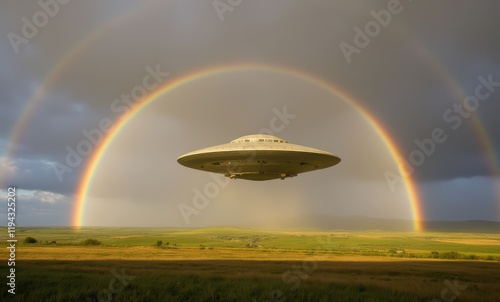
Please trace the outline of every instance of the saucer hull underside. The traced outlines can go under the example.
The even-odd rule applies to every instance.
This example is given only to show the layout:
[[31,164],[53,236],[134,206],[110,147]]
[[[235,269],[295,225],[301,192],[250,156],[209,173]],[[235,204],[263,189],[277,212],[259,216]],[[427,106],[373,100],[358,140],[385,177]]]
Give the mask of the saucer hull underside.
[[245,150],[234,150],[190,153],[180,157],[177,161],[182,165],[191,168],[209,172],[219,173],[231,178],[236,178],[250,180],[263,180],[282,179],[295,176],[301,173],[327,168],[340,163],[340,158],[329,153],[318,150],[319,152],[287,150],[269,150],[247,149]]

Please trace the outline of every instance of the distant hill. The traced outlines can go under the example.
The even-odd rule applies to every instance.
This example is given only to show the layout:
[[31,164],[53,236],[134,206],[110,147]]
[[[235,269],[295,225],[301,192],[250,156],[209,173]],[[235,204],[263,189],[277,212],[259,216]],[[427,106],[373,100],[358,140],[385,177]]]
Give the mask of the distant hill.
[[[398,219],[390,219],[376,218],[358,215],[352,216],[307,215],[303,215],[287,222],[285,227],[301,229],[326,229],[361,230],[375,230],[398,231],[410,231],[414,229],[414,224],[412,220]],[[466,221],[424,221],[424,229],[427,231],[466,232],[500,232],[500,222],[479,220],[470,220]]]
[[495,221],[475,220],[469,220],[465,221],[428,221],[424,222],[425,230],[430,231],[465,232],[500,232],[500,222]]

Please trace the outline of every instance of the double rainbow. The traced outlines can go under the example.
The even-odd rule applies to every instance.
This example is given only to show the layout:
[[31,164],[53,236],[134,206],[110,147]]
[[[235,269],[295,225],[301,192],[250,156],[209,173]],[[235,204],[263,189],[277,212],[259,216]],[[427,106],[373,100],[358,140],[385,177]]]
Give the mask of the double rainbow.
[[[116,121],[101,143],[91,156],[83,173],[78,187],[72,219],[73,226],[80,226],[85,213],[85,202],[88,191],[92,183],[92,179],[100,160],[115,138],[129,121],[146,107],[153,102],[166,93],[194,81],[220,74],[241,71],[263,70],[286,75],[293,75],[318,86],[328,91],[353,107],[367,120],[384,142],[393,158],[397,159],[401,158],[397,146],[379,121],[372,115],[358,102],[351,96],[344,91],[321,79],[310,74],[287,68],[267,65],[249,64],[239,64],[227,66],[207,68],[178,78],[159,87],[144,98],[136,103],[134,107]],[[419,199],[415,185],[410,177],[403,177],[411,206],[414,223],[414,230],[422,230],[422,216],[421,203]],[[405,175],[403,166],[397,165],[401,175]]]
[[[72,225],[80,226],[84,213],[86,195],[92,180],[92,176],[99,163],[100,159],[113,139],[132,117],[139,113],[143,108],[163,94],[171,90],[186,84],[190,81],[222,72],[228,72],[243,68],[263,68],[295,75],[319,85],[335,94],[357,109],[373,127],[384,141],[394,158],[402,158],[393,140],[380,122],[353,98],[339,88],[315,76],[287,68],[273,66],[253,65],[238,65],[207,68],[180,77],[155,90],[137,104],[133,109],[116,121],[101,144],[93,153],[86,166],[79,182],[72,219]],[[138,14],[145,13],[151,8],[149,4],[144,3],[117,15],[102,25],[98,26],[92,32],[75,44],[49,73],[45,76],[44,80],[29,100],[11,132],[8,144],[3,157],[10,158],[24,133],[39,104],[55,84],[78,60],[91,46],[97,44],[108,33],[130,20]],[[420,56],[439,77],[453,94],[454,98],[457,102],[463,101],[466,95],[457,82],[436,56],[420,43],[410,34],[399,28],[396,33],[410,43],[415,52]],[[477,114],[473,114],[469,119],[470,124],[479,143],[483,149],[492,175],[498,177],[500,173],[495,151],[489,135]],[[415,185],[409,176],[404,179],[412,209],[415,229],[418,230],[422,228],[422,203],[418,196]],[[495,188],[499,205],[500,210],[500,188]],[[4,177],[0,174],[0,185],[4,184]]]

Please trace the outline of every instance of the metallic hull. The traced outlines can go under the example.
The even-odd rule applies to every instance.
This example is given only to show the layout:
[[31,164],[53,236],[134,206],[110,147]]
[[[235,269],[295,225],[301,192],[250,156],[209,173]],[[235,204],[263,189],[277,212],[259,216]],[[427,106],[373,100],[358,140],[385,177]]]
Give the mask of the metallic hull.
[[[234,179],[242,179],[259,181],[277,179],[283,179],[296,176],[301,173],[327,168],[340,163],[340,158],[328,152],[294,144],[287,143],[280,139],[281,142],[274,142],[277,138],[273,136],[263,135],[255,135],[253,136],[246,136],[236,140],[231,143],[220,145],[191,152],[180,157],[176,160],[182,165],[191,168],[209,172],[219,173]],[[272,141],[268,141],[258,142],[262,137]],[[245,142],[247,137],[251,138],[255,141]]]

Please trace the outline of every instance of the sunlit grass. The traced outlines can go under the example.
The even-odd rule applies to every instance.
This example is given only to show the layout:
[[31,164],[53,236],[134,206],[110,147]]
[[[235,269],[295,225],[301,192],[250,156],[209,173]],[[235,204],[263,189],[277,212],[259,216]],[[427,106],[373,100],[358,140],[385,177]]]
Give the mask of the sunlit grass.
[[[257,250],[284,250],[327,251],[333,254],[342,254],[384,256],[397,256],[428,257],[432,251],[442,253],[454,251],[466,255],[474,255],[485,259],[489,257],[495,259],[500,258],[500,234],[462,233],[435,233],[368,231],[273,231],[253,229],[229,228],[175,229],[166,228],[162,229],[133,228],[82,228],[77,231],[67,228],[21,228],[17,230],[18,240],[30,236],[38,240],[37,246],[49,245],[55,241],[57,246],[67,246],[78,245],[85,240],[94,239],[109,247],[154,246],[158,240],[162,240],[164,249],[187,248],[234,248],[238,249],[253,248]],[[404,251],[404,255],[396,251]]]
[[[85,228],[75,231],[69,228],[19,228],[16,234],[19,241],[17,249],[17,293],[14,298],[3,291],[2,298],[21,301],[95,301],[104,294],[115,274],[123,269],[133,278],[111,296],[113,301],[427,301],[441,298],[441,293],[447,288],[445,282],[458,282],[465,287],[456,301],[497,301],[500,296],[500,272],[499,249],[500,235],[492,234],[391,232],[371,231],[277,231],[231,228],[187,229],[105,228]],[[432,259],[431,254],[466,257],[474,255],[483,257],[472,261]],[[22,239],[29,236],[36,238],[37,244],[23,244]],[[86,245],[82,243],[96,241],[102,245]],[[159,239],[163,244],[157,246]],[[491,261],[484,261],[489,256]]]
[[[315,270],[307,271],[302,270],[303,276],[293,273],[296,267],[304,267],[304,261],[314,261],[314,259],[304,260],[173,260],[81,260],[77,261],[59,260],[25,260],[19,263],[17,301],[85,301],[109,288],[110,281],[116,277],[115,273],[124,273],[127,278],[125,287],[113,294],[113,301],[131,301],[127,299],[134,296],[136,301],[240,301],[260,301],[271,300],[273,294],[279,293],[280,301],[429,301],[440,298],[441,293],[446,287],[445,281],[455,282],[466,287],[461,293],[459,301],[494,301],[500,294],[498,270],[500,269],[500,263],[461,261],[431,261],[415,260],[365,261],[359,255],[357,260],[353,259],[341,261],[317,261]],[[3,298],[7,297],[4,291]]]

